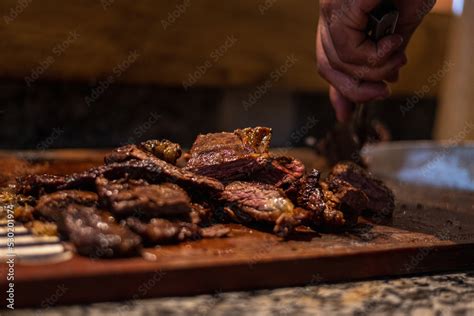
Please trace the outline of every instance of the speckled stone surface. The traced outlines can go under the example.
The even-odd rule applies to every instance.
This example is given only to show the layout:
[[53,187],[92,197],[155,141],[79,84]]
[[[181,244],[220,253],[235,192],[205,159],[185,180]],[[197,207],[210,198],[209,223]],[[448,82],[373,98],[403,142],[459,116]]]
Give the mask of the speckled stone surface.
[[114,303],[100,303],[88,305],[58,307],[43,309],[16,310],[8,315],[67,315],[71,316],[88,315],[224,315],[387,315],[474,315],[474,271],[469,272],[423,276],[385,280],[379,280],[334,284],[322,284],[304,287],[244,292],[214,293],[214,295],[205,295],[190,297],[152,299]]

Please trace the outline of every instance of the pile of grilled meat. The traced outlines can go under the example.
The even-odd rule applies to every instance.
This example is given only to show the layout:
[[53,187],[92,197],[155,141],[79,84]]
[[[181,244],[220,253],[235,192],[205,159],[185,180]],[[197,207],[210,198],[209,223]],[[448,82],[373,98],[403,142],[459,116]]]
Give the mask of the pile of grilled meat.
[[80,254],[93,257],[120,257],[138,255],[142,247],[205,238],[214,238],[228,236],[230,230],[223,224],[235,222],[272,231],[279,236],[286,237],[293,233],[298,226],[305,226],[314,230],[339,231],[354,225],[363,211],[390,217],[394,207],[393,193],[380,181],[374,178],[363,169],[352,163],[340,163],[333,168],[326,179],[321,182],[319,170],[306,171],[303,163],[296,159],[284,156],[274,156],[269,153],[271,129],[263,127],[255,127],[226,132],[199,135],[189,153],[183,155],[179,145],[166,140],[161,141],[153,140],[134,145],[128,145],[116,149],[105,157],[105,164],[86,171],[65,176],[47,175],[31,175],[17,179],[16,192],[25,202],[16,213],[17,219],[27,222],[40,222],[55,226],[61,237],[71,242]]

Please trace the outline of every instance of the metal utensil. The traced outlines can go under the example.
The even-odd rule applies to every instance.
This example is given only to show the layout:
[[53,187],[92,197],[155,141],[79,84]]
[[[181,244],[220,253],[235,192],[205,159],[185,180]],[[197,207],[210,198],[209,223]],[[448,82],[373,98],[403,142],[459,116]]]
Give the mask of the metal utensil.
[[[394,34],[398,22],[399,12],[392,0],[385,0],[374,10],[369,14],[369,20],[366,32],[369,37],[375,42],[388,35]],[[356,138],[355,140],[360,148],[367,142],[368,129],[371,123],[368,121],[367,108],[365,104],[357,104],[356,107],[351,126]]]

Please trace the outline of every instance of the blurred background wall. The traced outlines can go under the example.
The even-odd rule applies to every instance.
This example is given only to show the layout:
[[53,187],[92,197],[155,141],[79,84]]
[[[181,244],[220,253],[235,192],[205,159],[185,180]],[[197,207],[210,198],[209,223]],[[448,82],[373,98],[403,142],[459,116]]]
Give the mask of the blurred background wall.
[[[0,147],[5,148],[108,147],[149,138],[166,137],[189,146],[197,133],[254,125],[266,125],[274,127],[274,146],[301,146],[307,137],[321,137],[334,123],[334,115],[328,102],[327,85],[316,73],[314,39],[318,16],[318,1],[298,0],[242,0],[238,1],[194,0],[161,1],[89,0],[1,0],[0,5],[0,123]],[[448,41],[455,19],[451,1],[439,1],[436,11],[428,16],[412,40],[408,52],[409,63],[402,72],[400,83],[393,85],[393,97],[384,104],[370,104],[371,112],[389,128],[393,139],[428,139],[432,137],[441,84],[453,68],[448,53]]]

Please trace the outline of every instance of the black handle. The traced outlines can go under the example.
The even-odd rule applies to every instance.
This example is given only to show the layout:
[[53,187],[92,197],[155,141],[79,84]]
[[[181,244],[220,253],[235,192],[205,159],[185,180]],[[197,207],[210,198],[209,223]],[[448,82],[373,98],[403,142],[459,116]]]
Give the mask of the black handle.
[[399,12],[393,1],[389,0],[383,0],[381,4],[375,9],[370,13],[367,31],[368,36],[374,41],[378,41],[385,36],[389,35],[394,34],[398,20]]

